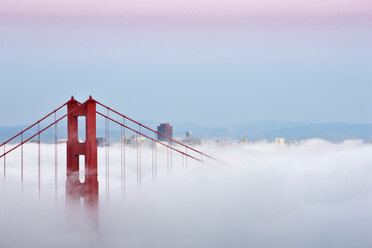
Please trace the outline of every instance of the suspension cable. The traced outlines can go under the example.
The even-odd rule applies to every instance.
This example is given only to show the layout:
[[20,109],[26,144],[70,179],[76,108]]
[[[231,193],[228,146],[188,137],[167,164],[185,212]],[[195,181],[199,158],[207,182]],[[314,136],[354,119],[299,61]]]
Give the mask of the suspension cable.
[[47,118],[51,115],[59,110],[65,106],[68,102],[65,103],[44,117],[27,128],[23,130],[19,133],[6,141],[1,144],[0,147],[11,141],[23,133],[24,133],[39,123]]
[[197,153],[202,154],[206,157],[213,159],[215,159],[214,158],[197,150],[182,143],[158,132],[136,121],[116,111],[101,103],[97,101],[96,102],[96,103],[107,109],[108,109],[113,112],[137,124],[152,132],[153,132],[165,138],[170,141],[190,149],[191,150]]
[[[154,149],[155,157],[154,155],[155,163],[154,161],[155,167],[155,181],[157,178],[157,143],[154,141],[153,140],[154,144]],[[156,140],[156,135],[154,132],[154,134]]]
[[[177,152],[195,160],[201,160],[197,158],[179,150],[164,143],[158,141],[144,134],[140,134],[144,137],[148,139],[156,142]],[[116,124],[121,125],[137,134],[139,132],[134,129],[129,127],[129,126],[121,124],[121,123],[97,111],[96,112],[96,113],[112,121],[113,122],[118,123]]]
[[[126,187],[125,183],[126,177],[126,168],[125,164],[126,156],[126,143],[127,141],[126,136],[126,132],[125,125],[124,127],[124,143],[123,160],[123,193],[125,194]],[[123,118],[123,124],[124,126],[125,124],[125,118]]]
[[172,157],[172,150],[170,150],[170,170],[171,174],[173,170]]
[[108,197],[108,131],[107,133],[108,127],[107,129],[108,121],[106,117],[105,119],[105,180],[106,200]]
[[[188,160],[187,156],[185,157],[186,163],[186,169],[188,166]],[[186,148],[186,156],[187,154],[187,146]]]
[[[139,142],[139,185],[141,188],[142,176],[142,166],[141,155],[142,145],[142,141],[139,139],[141,138],[140,136],[138,140]],[[141,126],[139,126],[139,134],[141,134]]]
[[4,156],[3,160],[4,164],[3,165],[4,169],[3,167],[4,180],[5,182],[6,174],[6,155],[5,157],[6,153],[5,151],[6,151],[5,143],[4,145],[4,153],[3,157]]
[[139,177],[139,148],[138,139],[139,135],[138,137],[138,133],[137,131],[136,138],[136,167],[137,183],[137,189],[139,186],[139,180],[140,182]]
[[[24,171],[23,168],[24,170],[23,163],[23,145],[21,145],[21,180],[22,194],[23,192],[23,175],[24,177],[23,173]],[[21,135],[21,144],[23,141],[23,132]]]
[[[55,197],[57,200],[58,188],[58,123],[56,123],[55,126]],[[54,119],[56,122],[57,118],[57,114],[55,111]]]
[[123,149],[124,145],[123,147],[123,142],[125,142],[125,137],[123,137],[123,126],[119,126],[121,127],[120,138],[120,150],[121,154],[120,155],[121,160],[120,163],[121,167],[120,165],[121,171],[121,194],[124,195],[124,168],[123,163],[124,165]]
[[154,146],[155,144],[152,140],[151,142],[151,146],[152,158],[151,156],[152,162],[151,166],[152,170],[152,181],[154,181]]
[[[110,186],[110,149],[110,126],[109,128],[110,124],[108,119],[107,122],[107,183],[108,189],[107,193],[109,198]],[[107,110],[107,115],[109,118],[109,110]]]
[[38,195],[40,199],[40,194],[41,178],[41,166],[40,162],[41,162],[40,158],[41,154],[40,147],[40,123],[38,123]]
[[184,168],[184,155],[182,155],[182,168]]
[[[9,153],[16,149],[20,146],[24,144],[43,132],[63,119],[67,116],[71,114],[81,107],[83,105],[79,105],[72,110],[56,120],[56,121],[47,126],[38,132],[27,139],[23,141],[23,142],[15,146],[9,150],[5,152],[5,147],[4,148],[4,152],[0,157],[1,158],[5,156]],[[5,144],[3,145],[5,146]]]
[[169,148],[167,148],[167,171],[168,175],[170,171],[169,164]]

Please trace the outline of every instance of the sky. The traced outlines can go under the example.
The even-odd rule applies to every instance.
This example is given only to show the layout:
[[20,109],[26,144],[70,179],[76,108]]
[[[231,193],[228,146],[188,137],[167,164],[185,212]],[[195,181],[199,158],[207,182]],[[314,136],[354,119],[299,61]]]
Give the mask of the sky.
[[228,1],[224,0],[220,1],[206,0],[151,0],[143,1],[123,0],[125,1],[115,0],[100,1],[98,0],[55,0],[46,2],[41,0],[1,0],[2,13],[34,14],[39,15],[58,15],[65,16],[74,15],[78,16],[83,15],[91,15],[96,16],[121,14],[134,16],[139,15],[154,16],[159,15],[172,17],[181,15],[188,16],[196,16],[200,15],[205,17],[216,16],[231,16],[244,15],[259,16],[266,15],[271,16],[275,15],[314,16],[329,15],[327,16],[371,15],[371,3],[367,0],[333,0],[315,1],[297,0],[299,1],[287,0],[278,1],[274,0],[232,0]]
[[66,101],[73,95],[82,102],[91,95],[98,100],[138,120],[181,122],[190,122],[206,126],[221,126],[266,120],[327,122],[372,123],[372,41],[371,2],[360,0],[295,1],[253,0],[214,1],[208,0],[191,1],[181,0],[118,1],[56,0],[47,2],[39,0],[0,0],[0,78],[1,86],[0,98],[1,126],[31,123]]
[[0,209],[0,247],[202,247],[262,247],[295,248],[332,247],[347,248],[351,247],[368,248],[372,245],[371,229],[372,225],[372,185],[371,176],[372,144],[355,140],[333,143],[318,139],[295,142],[292,146],[261,142],[245,144],[204,144],[200,149],[225,163],[205,159],[206,163],[198,165],[189,160],[187,169],[182,167],[182,159],[173,152],[173,169],[171,174],[166,172],[166,149],[158,147],[158,177],[155,184],[151,178],[151,148],[142,147],[142,189],[136,189],[136,148],[127,147],[126,160],[126,194],[123,199],[120,190],[120,144],[110,146],[110,194],[106,199],[104,160],[105,148],[98,149],[100,190],[99,219],[98,232],[86,218],[66,207],[64,192],[66,177],[64,162],[66,145],[59,144],[58,193],[56,202],[54,192],[54,145],[41,144],[41,192],[38,200],[37,180],[38,168],[37,156],[38,144],[31,143],[24,145],[24,188],[22,196],[20,186],[20,151],[16,150],[7,156],[7,178],[4,184],[2,172],[0,187],[1,196]]

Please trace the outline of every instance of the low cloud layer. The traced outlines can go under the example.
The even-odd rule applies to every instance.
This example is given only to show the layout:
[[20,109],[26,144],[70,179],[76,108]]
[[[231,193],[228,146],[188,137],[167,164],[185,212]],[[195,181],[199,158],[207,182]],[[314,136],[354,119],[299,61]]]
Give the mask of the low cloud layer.
[[19,167],[19,154],[7,157],[7,176],[5,186],[1,180],[0,223],[0,247],[189,247],[371,247],[372,213],[372,144],[355,141],[336,143],[313,139],[296,143],[291,146],[260,142],[247,144],[203,145],[200,149],[218,158],[221,162],[210,161],[200,164],[188,160],[187,167],[180,157],[172,152],[172,171],[167,170],[165,149],[158,148],[158,179],[153,182],[151,170],[151,149],[141,148],[142,186],[138,190],[136,179],[136,148],[126,148],[126,195],[122,198],[120,176],[120,145],[110,147],[110,195],[106,197],[104,148],[99,149],[100,198],[98,223],[83,221],[91,218],[66,209],[64,198],[65,173],[64,146],[59,145],[59,173],[57,202],[54,193],[54,145],[42,145],[42,179],[40,200],[38,200],[36,177],[37,162],[34,152],[38,147],[33,143],[25,147],[25,182],[22,196],[20,188]]

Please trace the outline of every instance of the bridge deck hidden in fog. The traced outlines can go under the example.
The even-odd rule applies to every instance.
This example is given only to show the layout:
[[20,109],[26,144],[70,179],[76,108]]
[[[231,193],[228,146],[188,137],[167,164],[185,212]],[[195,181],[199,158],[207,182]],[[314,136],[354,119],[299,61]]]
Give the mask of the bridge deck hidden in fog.
[[[6,178],[7,161],[6,156],[16,149],[20,149],[20,180],[23,189],[24,167],[23,145],[27,142],[33,141],[37,137],[38,149],[38,192],[40,197],[40,182],[41,178],[40,155],[40,134],[54,126],[55,130],[55,189],[57,194],[58,163],[57,152],[58,135],[57,128],[57,123],[67,117],[67,124],[66,171],[66,198],[67,202],[79,202],[82,197],[84,200],[84,205],[89,207],[95,207],[98,203],[99,186],[97,162],[97,139],[96,135],[97,131],[96,124],[97,115],[102,116],[105,120],[105,133],[107,141],[109,143],[110,132],[108,122],[114,123],[120,126],[121,130],[121,135],[125,137],[126,130],[129,130],[139,137],[143,137],[151,142],[152,155],[152,178],[156,177],[157,169],[156,143],[167,148],[167,165],[171,159],[171,151],[176,152],[182,156],[182,162],[190,159],[202,162],[204,158],[213,158],[201,152],[174,139],[152,129],[114,110],[95,100],[91,97],[83,103],[79,102],[72,97],[70,100],[27,128],[8,140],[1,144],[0,148],[3,148],[3,152],[0,156],[3,160],[4,174],[4,183]],[[121,137],[120,141],[121,145],[121,190],[125,189],[125,143]],[[78,130],[78,117],[85,117],[85,141],[79,141]],[[141,184],[141,157],[140,146],[137,146],[137,186]],[[84,156],[85,160],[84,170],[85,172],[85,178],[82,182],[79,178],[79,171],[81,164],[79,164],[79,156]],[[41,129],[39,123],[54,115],[54,121],[50,124]],[[37,125],[38,131],[30,137],[24,138],[29,130]],[[109,144],[106,144],[106,159],[105,163],[106,169],[108,169],[109,157]],[[65,107],[67,107],[67,113],[57,119],[57,111],[61,111]],[[106,114],[100,112],[96,110],[97,105],[106,110]],[[136,126],[138,130],[128,125],[129,122]],[[14,145],[14,141],[20,138],[20,141]],[[151,134],[145,134],[144,129]],[[110,113],[117,117],[110,117]],[[120,117],[120,121],[116,120]],[[106,180],[108,176],[106,172]]]

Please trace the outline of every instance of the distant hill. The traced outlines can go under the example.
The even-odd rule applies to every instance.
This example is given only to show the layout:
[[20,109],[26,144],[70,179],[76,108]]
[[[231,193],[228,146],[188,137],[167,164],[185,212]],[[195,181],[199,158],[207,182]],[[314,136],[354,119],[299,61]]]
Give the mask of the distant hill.
[[[300,122],[261,121],[263,122],[248,123],[226,127],[206,127],[190,123],[172,123],[175,137],[183,137],[188,130],[191,130],[194,137],[200,137],[206,139],[222,138],[235,139],[239,139],[246,138],[251,141],[264,140],[273,140],[277,137],[282,137],[288,140],[299,140],[313,138],[319,138],[334,141],[339,141],[347,139],[361,139],[365,141],[372,141],[372,124],[358,124],[336,123],[322,123]],[[0,141],[2,142],[13,136],[28,126],[14,126],[0,127]],[[120,127],[114,124],[110,124],[110,136],[112,141],[118,141],[120,136]],[[44,132],[41,138],[43,142],[54,142],[54,127]],[[66,139],[66,124],[62,123],[58,128],[58,139]],[[105,132],[105,126],[104,122],[97,122],[97,136],[104,136]],[[159,122],[142,121],[142,123],[155,130]],[[37,131],[37,127],[26,133],[23,137],[29,137]],[[154,135],[142,128],[143,132],[153,138]],[[126,134],[129,136],[135,134],[127,129]],[[128,125],[138,131],[138,125]],[[83,129],[79,132],[83,135]],[[81,135],[81,139],[85,138]]]

